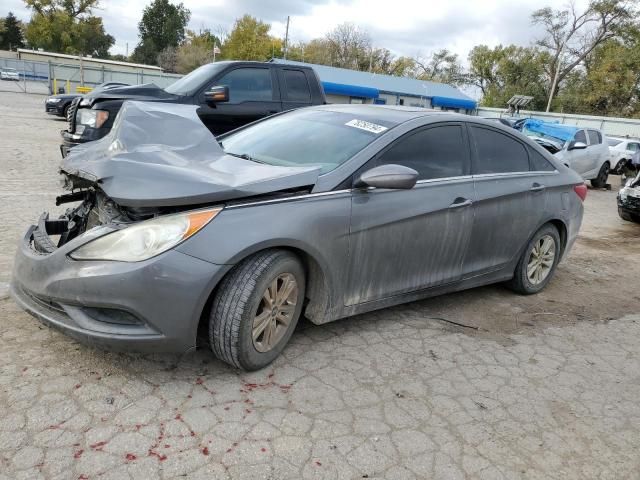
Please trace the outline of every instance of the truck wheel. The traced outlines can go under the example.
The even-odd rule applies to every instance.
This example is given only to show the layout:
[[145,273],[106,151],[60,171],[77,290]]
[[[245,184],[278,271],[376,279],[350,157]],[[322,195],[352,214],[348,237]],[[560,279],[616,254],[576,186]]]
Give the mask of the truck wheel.
[[610,166],[609,162],[605,162],[602,166],[596,178],[591,180],[591,183],[594,188],[604,188],[607,183],[609,172],[609,166]]
[[537,293],[545,287],[553,276],[561,255],[561,243],[557,228],[550,224],[546,224],[539,230],[535,234],[529,242],[516,267],[513,278],[507,284],[508,287],[517,292],[526,295]]
[[233,366],[250,371],[260,369],[268,365],[281,353],[294,331],[302,310],[305,292],[305,274],[299,259],[293,254],[284,250],[266,250],[246,259],[234,267],[222,281],[213,302],[209,322],[209,341],[214,354],[221,360]]

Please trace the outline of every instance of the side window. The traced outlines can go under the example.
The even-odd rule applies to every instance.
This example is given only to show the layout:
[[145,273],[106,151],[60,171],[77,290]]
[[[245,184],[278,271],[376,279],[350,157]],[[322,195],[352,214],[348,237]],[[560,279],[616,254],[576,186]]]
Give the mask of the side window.
[[443,125],[427,128],[400,138],[378,158],[377,164],[400,164],[416,170],[419,174],[419,180],[452,177],[465,175],[469,174],[468,161],[468,150],[464,141],[462,126],[458,125]]
[[636,152],[640,150],[640,145],[636,143],[629,143],[627,149],[632,151]]
[[477,156],[477,161],[474,169],[476,174],[506,173],[515,172],[524,172],[529,171],[529,162],[527,152],[525,148],[520,142],[505,134],[486,128],[472,126],[471,129],[476,148]]
[[599,132],[594,130],[588,130],[588,134],[589,140],[590,145],[596,145],[601,143],[601,137]]
[[307,102],[311,102],[311,95],[307,79],[305,73],[299,70],[291,70],[285,69],[283,72],[284,74],[286,93],[288,100],[292,101]]
[[229,89],[229,103],[238,103],[246,101],[271,101],[273,98],[273,93],[271,77],[271,71],[267,68],[238,68],[233,70],[225,75],[216,82],[217,85],[226,85]]
[[540,172],[541,171],[554,171],[557,169],[552,164],[539,153],[532,149],[529,149],[529,156],[531,163],[531,170]]
[[580,142],[585,144],[589,143],[587,141],[586,135],[584,130],[579,130],[579,131],[575,133],[574,138],[575,142]]

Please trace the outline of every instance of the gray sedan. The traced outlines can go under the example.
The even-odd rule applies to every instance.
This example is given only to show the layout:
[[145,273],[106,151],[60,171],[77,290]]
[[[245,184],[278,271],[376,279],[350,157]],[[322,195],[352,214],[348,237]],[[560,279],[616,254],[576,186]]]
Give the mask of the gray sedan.
[[273,116],[215,139],[198,119],[195,106],[127,102],[108,137],[76,148],[62,163],[61,172],[68,192],[56,201],[73,205],[58,219],[45,214],[27,230],[16,254],[12,294],[23,308],[50,325],[83,342],[111,349],[154,352],[194,350],[198,334],[206,336],[215,355],[229,364],[252,371],[273,362],[286,345],[301,315],[317,324],[430,296],[503,281],[519,294],[536,294],[550,282],[557,265],[573,245],[581,224],[586,187],[580,177],[518,131],[482,119],[421,109],[363,105],[331,105],[302,109]]

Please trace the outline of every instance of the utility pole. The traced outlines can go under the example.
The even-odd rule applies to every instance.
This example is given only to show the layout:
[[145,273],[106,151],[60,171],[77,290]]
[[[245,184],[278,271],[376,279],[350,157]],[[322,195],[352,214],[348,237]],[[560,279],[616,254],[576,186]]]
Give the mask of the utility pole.
[[545,111],[549,113],[552,101],[552,99],[557,85],[562,58],[562,55],[564,50],[565,44],[563,43],[558,56],[556,67],[549,95],[547,106]]
[[284,45],[283,52],[283,57],[286,61],[287,56],[288,44],[289,30],[290,16],[287,16],[287,21],[286,28]]

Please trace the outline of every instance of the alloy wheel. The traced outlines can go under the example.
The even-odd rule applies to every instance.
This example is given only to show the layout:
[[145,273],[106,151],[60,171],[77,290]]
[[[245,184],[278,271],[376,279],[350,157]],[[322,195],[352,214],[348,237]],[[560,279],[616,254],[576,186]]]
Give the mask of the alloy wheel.
[[547,278],[553,267],[556,253],[556,247],[554,239],[551,235],[545,235],[536,241],[531,251],[526,270],[527,278],[532,285],[539,285]]
[[270,351],[284,336],[295,312],[299,291],[297,282],[293,274],[284,273],[277,276],[269,285],[263,294],[254,319],[252,329],[252,338],[254,347],[257,351],[262,353]]

